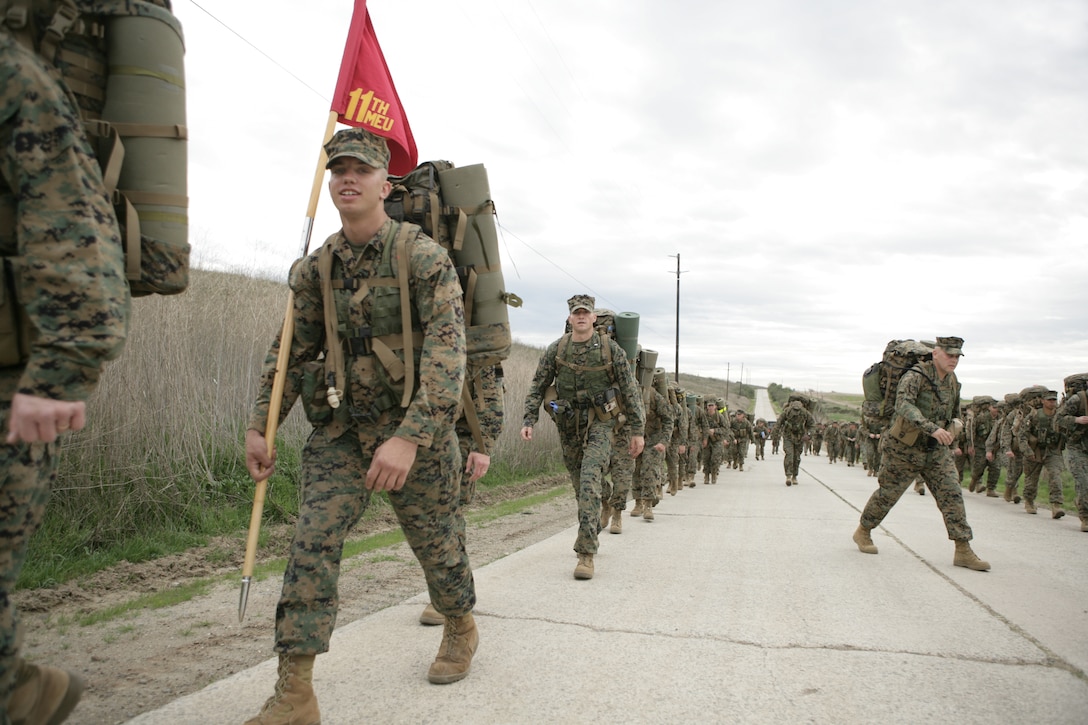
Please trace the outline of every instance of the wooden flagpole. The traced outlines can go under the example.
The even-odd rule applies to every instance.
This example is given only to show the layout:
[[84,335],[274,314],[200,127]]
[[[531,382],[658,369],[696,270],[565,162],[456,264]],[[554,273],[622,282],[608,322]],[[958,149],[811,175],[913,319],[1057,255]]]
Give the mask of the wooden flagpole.
[[[293,305],[294,301],[293,291],[289,291],[269,405],[265,436],[268,454],[271,458],[275,449],[275,443],[294,331]],[[242,580],[238,614],[240,623],[244,619],[255,563],[257,546],[267,487],[267,478],[256,483],[242,572]],[[311,190],[302,237],[300,258],[307,255],[324,177],[327,158],[324,147],[333,135],[339,114],[335,111],[330,111]]]

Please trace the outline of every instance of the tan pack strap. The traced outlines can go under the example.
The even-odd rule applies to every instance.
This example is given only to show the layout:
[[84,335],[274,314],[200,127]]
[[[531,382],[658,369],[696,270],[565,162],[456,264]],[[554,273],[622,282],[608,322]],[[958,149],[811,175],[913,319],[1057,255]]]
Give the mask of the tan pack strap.
[[460,212],[469,216],[475,216],[481,214],[496,214],[495,206],[492,200],[485,200],[474,208],[468,209],[470,208],[459,207],[456,209]]
[[[73,68],[98,76],[104,76],[108,73],[106,65],[88,54],[75,52],[62,48],[57,52],[57,59],[61,61],[67,66],[66,73]],[[67,75],[64,81],[68,81]]]
[[[381,339],[373,338],[371,342],[372,351],[379,360],[393,382],[399,382],[405,378],[406,366],[410,369],[414,366],[412,359],[406,357],[406,361],[401,361],[387,344]],[[405,383],[406,391],[411,389],[413,378],[409,378]],[[402,402],[401,407],[408,407]]]
[[105,101],[105,93],[104,89],[96,84],[79,79],[70,75],[64,75],[64,84],[75,94],[101,102]]
[[[424,337],[422,331],[416,331],[409,335],[395,334],[380,336],[371,339],[383,345],[390,350],[410,349],[414,346],[421,347],[423,343]],[[404,343],[407,339],[408,344]]]
[[144,138],[166,138],[182,140],[188,140],[187,126],[176,124],[120,123],[111,121],[110,125],[117,130],[120,135],[125,138],[137,137]]
[[120,205],[120,196],[117,192],[117,186],[124,158],[124,148],[119,135],[106,124],[104,126],[95,121],[91,121],[83,124],[89,135],[101,137],[102,140],[97,143],[99,152],[97,155],[102,174],[105,187],[108,193],[112,195],[114,205]]
[[[398,256],[398,276],[400,280],[400,295],[403,338],[405,342],[404,347],[404,392],[401,403],[402,408],[408,407],[412,398],[415,372],[414,365],[414,356],[412,344],[411,307],[409,289],[409,264],[407,246],[407,239],[413,227],[404,223],[399,229],[395,242],[395,251]],[[381,357],[376,345],[376,352]]]
[[474,267],[468,267],[464,294],[464,318],[466,325],[469,325],[472,319],[474,300],[478,278]]
[[337,310],[331,280],[334,255],[331,244],[327,242],[320,250],[318,256],[318,269],[322,292],[322,302],[324,310],[324,316],[326,343],[325,371],[326,375],[325,385],[335,388],[341,398],[344,396],[346,376],[343,351],[338,332]]
[[471,380],[467,380],[462,390],[462,403],[466,420],[470,430],[478,452],[485,453],[485,448],[483,439],[481,426],[470,390],[471,384]]
[[79,11],[71,0],[61,0],[42,37],[39,50],[40,55],[52,64],[56,66],[57,51],[60,43],[71,28],[75,25],[79,18]]
[[461,251],[463,247],[464,237],[468,222],[468,217],[462,209],[456,208],[457,217],[457,221],[454,232],[453,238],[451,241],[451,249],[454,251]]
[[126,277],[130,280],[139,280],[141,276],[141,253],[140,220],[134,207],[125,197],[120,196],[120,204],[115,206],[118,216],[123,218],[122,240],[125,253],[126,267]]
[[131,190],[122,190],[121,193],[125,195],[132,203],[143,205],[156,205],[188,208],[188,197],[183,196]]
[[430,233],[437,242],[438,231],[440,223],[441,207],[437,193],[432,191],[428,194],[429,202],[429,208],[430,212],[429,227]]

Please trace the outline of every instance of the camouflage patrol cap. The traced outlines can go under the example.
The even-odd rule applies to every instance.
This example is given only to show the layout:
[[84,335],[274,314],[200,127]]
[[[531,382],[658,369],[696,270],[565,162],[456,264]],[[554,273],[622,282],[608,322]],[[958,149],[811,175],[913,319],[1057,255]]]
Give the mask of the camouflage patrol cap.
[[330,168],[335,160],[342,157],[349,157],[357,159],[374,168],[387,168],[389,163],[390,155],[385,139],[361,128],[348,128],[337,132],[324,147],[328,157],[326,168]]
[[579,310],[585,310],[589,312],[593,312],[595,308],[595,298],[588,295],[577,294],[568,299],[568,307],[570,312],[573,313]]
[[936,337],[936,346],[941,348],[944,352],[950,355],[963,355],[962,348],[964,341],[961,337]]
[[1042,394],[1041,398],[1045,400],[1058,400],[1058,392],[1055,390],[1048,390]]
[[992,397],[988,395],[983,395],[975,398],[971,401],[973,406],[980,408],[986,406],[992,406],[996,404],[996,400]]

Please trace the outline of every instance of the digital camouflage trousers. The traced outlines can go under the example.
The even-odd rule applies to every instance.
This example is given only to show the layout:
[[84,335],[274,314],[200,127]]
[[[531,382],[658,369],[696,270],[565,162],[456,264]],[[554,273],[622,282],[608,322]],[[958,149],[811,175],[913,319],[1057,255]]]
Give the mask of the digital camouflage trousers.
[[972,539],[972,531],[967,523],[962,493],[951,449],[942,445],[934,445],[931,449],[924,444],[917,446],[907,446],[890,437],[884,437],[881,443],[882,462],[878,474],[878,488],[870,497],[861,516],[860,523],[866,529],[876,528],[883,520],[916,478],[924,481],[942,514],[949,539],[956,541],[968,541]]
[[568,425],[559,429],[564,464],[569,473],[577,502],[579,527],[574,549],[579,554],[595,554],[598,549],[598,537],[601,513],[601,497],[604,474],[612,453],[612,424],[608,421],[595,420],[591,423],[585,423],[584,418],[578,426]]
[[[322,429],[315,429],[303,450],[301,472],[303,496],[276,614],[275,650],[282,654],[316,655],[327,651],[338,611],[338,581],[344,540],[370,504],[371,493],[363,485],[374,451],[397,430],[395,423],[358,434],[354,430],[330,441]],[[402,489],[387,494],[407,541],[423,569],[432,603],[439,612],[448,616],[462,616],[473,610],[476,600],[473,577],[463,539],[464,527],[460,502],[461,456],[453,430],[437,431],[431,448],[418,447],[414,464]]]

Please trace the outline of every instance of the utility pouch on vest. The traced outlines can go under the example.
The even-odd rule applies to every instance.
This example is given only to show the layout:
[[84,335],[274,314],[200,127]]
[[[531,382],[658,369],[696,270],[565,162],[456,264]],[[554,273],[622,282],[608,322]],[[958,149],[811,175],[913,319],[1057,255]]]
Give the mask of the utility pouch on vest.
[[302,379],[300,396],[307,420],[315,427],[327,426],[337,422],[347,425],[351,422],[352,417],[349,406],[342,403],[336,410],[329,404],[327,392],[329,388],[325,360],[318,360],[305,363],[302,367]]
[[897,416],[894,423],[888,432],[891,437],[907,446],[915,446],[922,431],[901,416]]
[[29,359],[30,346],[29,339],[29,321],[16,297],[14,281],[10,260],[5,258],[0,269],[0,367],[5,367],[23,364]]
[[614,388],[609,388],[592,396],[593,406],[597,417],[602,420],[610,420],[621,413],[618,399]]
[[333,421],[333,408],[329,405],[326,394],[327,387],[326,383],[325,364],[323,360],[306,362],[302,367],[302,380],[300,396],[307,420],[314,426],[325,426]]

